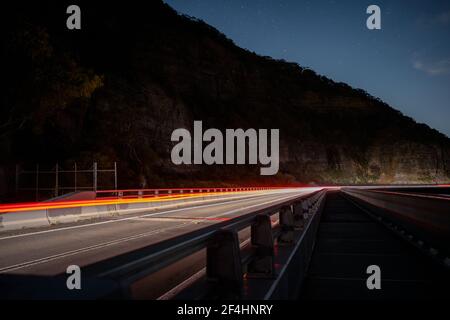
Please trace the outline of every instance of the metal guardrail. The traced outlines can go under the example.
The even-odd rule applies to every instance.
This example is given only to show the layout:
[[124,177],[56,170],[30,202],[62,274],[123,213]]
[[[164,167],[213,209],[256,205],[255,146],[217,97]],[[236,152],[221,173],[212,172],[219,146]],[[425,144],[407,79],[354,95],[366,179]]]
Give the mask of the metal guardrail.
[[156,197],[158,196],[184,194],[210,193],[229,192],[254,191],[272,190],[277,189],[283,189],[280,187],[224,187],[222,188],[169,188],[147,189],[138,189],[116,190],[97,190],[96,193],[98,199],[111,198],[111,199],[136,198]]
[[[450,258],[450,198],[438,196],[377,190],[367,190],[344,188],[343,192],[377,215],[377,219],[380,220],[407,240],[422,248],[427,248],[430,253],[435,256],[442,255],[444,260]],[[450,265],[450,260],[445,263]]]
[[[118,287],[107,295],[122,298],[140,298],[133,295],[131,288],[133,284],[151,278],[153,274],[187,257],[206,249],[206,276],[194,286],[186,288],[179,296],[187,295],[191,297],[199,294],[204,297],[234,299],[255,298],[255,292],[264,293],[260,298],[270,299],[277,298],[294,298],[302,280],[313,249],[314,240],[326,191],[320,190],[307,195],[303,195],[275,205],[262,209],[185,234],[85,267],[83,274],[88,279],[103,279],[108,283],[115,282]],[[238,232],[250,227],[250,245],[244,249],[240,247]],[[278,222],[274,224],[271,217],[278,213]],[[259,290],[250,290],[257,285]]]

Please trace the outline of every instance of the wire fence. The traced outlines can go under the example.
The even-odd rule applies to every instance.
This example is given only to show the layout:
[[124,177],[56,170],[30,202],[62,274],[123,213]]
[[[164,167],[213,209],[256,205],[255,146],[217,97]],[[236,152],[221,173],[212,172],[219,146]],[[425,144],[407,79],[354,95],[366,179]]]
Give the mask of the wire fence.
[[114,168],[99,168],[98,163],[94,162],[91,168],[79,168],[76,162],[70,168],[64,167],[57,163],[51,167],[44,167],[37,164],[32,168],[28,167],[24,168],[20,165],[16,165],[15,181],[16,189],[16,196],[20,193],[22,197],[34,197],[36,201],[59,196],[66,193],[82,191],[92,191],[96,192],[101,189],[112,189],[117,190],[118,181],[117,178],[117,163],[114,162]]

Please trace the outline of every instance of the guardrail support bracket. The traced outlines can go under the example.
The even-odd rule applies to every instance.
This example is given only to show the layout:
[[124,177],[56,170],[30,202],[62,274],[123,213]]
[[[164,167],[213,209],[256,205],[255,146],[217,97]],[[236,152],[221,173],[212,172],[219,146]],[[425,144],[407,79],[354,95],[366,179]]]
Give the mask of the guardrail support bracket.
[[256,249],[255,256],[248,266],[248,276],[251,277],[272,276],[274,273],[274,245],[270,215],[262,214],[256,217],[256,221],[251,227],[251,243]]
[[300,230],[302,230],[304,227],[306,218],[304,214],[303,203],[304,202],[296,202],[298,203],[294,203],[293,208],[294,221],[294,225],[295,229]]
[[294,240],[294,218],[293,214],[292,209],[290,206],[286,206],[281,209],[279,213],[279,217],[281,229],[281,233],[278,239],[278,242],[284,244],[292,244]]
[[238,236],[236,231],[226,230],[219,230],[212,238],[210,243],[207,248],[207,279],[210,286],[210,298],[231,299],[238,299],[242,296],[243,282],[243,276]]

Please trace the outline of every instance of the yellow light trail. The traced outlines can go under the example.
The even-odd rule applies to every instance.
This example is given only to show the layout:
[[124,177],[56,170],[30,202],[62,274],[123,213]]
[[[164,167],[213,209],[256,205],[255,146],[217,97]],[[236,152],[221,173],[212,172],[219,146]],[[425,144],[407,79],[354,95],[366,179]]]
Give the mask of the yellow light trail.
[[129,198],[123,199],[119,198],[115,198],[88,200],[73,200],[49,202],[40,202],[20,203],[0,205],[0,213],[8,213],[29,211],[51,209],[56,209],[80,207],[93,206],[137,203],[158,202],[168,202],[185,198],[196,198],[215,195],[229,195],[247,193],[256,191],[238,191],[234,192],[217,192],[187,193],[172,195],[166,195],[136,198]]

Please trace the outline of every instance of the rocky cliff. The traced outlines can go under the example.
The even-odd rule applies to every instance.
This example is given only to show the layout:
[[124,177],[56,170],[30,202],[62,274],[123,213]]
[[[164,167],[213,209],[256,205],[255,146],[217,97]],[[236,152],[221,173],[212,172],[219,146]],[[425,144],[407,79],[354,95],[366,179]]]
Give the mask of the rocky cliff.
[[[5,73],[7,84],[0,124],[0,145],[2,152],[0,176],[7,176],[7,168],[16,162],[65,163],[88,163],[94,160],[107,164],[118,160],[120,187],[154,187],[168,185],[332,183],[421,183],[448,182],[450,175],[450,140],[438,132],[405,116],[382,101],[361,90],[334,81],[296,64],[260,56],[236,46],[220,32],[201,21],[178,14],[160,1],[142,1],[126,5],[82,2],[82,30],[70,31],[65,28],[65,8],[71,3],[59,2],[9,6],[6,20]],[[180,127],[192,128],[193,120],[202,120],[205,127],[224,128],[280,128],[280,172],[274,177],[259,177],[259,166],[175,166],[170,162],[171,132]],[[2,189],[8,189],[10,182],[5,177]]]

